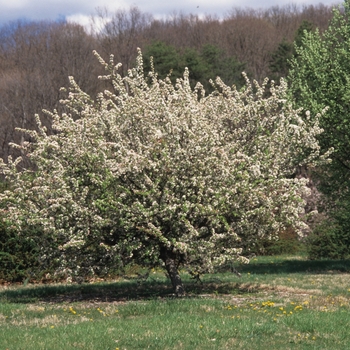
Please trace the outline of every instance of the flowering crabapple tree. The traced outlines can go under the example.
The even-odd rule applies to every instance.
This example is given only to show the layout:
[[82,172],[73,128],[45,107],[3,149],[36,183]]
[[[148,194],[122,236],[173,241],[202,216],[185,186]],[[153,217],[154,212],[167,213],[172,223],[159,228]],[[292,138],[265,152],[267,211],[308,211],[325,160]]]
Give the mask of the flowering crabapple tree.
[[318,125],[318,116],[312,119],[303,120],[287,101],[285,82],[267,88],[267,79],[261,86],[246,79],[246,86],[239,91],[234,87],[227,86],[218,78],[212,83],[216,90],[207,96],[199,83],[191,90],[188,71],[173,85],[168,77],[162,81],[153,70],[144,75],[141,51],[139,51],[136,68],[129,70],[126,77],[118,73],[121,64],[114,65],[112,55],[108,63],[95,53],[107,73],[99,78],[111,83],[111,88],[100,93],[93,99],[81,90],[72,77],[67,97],[63,102],[67,113],[60,115],[56,112],[46,112],[52,119],[53,133],[49,135],[37,116],[38,131],[21,130],[31,137],[31,141],[17,146],[33,165],[32,169],[19,169],[23,158],[11,159],[1,164],[1,170],[11,184],[11,190],[3,192],[1,200],[6,203],[7,218],[20,229],[26,224],[41,227],[44,235],[59,242],[61,268],[79,273],[78,256],[91,250],[90,260],[93,269],[93,255],[102,250],[107,255],[144,262],[153,266],[160,265],[165,268],[177,295],[184,294],[184,289],[179,272],[181,266],[188,266],[199,273],[212,270],[216,266],[232,261],[248,261],[242,254],[242,236],[248,245],[262,238],[275,237],[279,231],[289,225],[300,231],[304,225],[301,219],[304,203],[302,198],[307,189],[305,179],[293,178],[295,167],[304,164],[315,164],[326,159],[327,155],[321,155],[316,138],[322,131]]

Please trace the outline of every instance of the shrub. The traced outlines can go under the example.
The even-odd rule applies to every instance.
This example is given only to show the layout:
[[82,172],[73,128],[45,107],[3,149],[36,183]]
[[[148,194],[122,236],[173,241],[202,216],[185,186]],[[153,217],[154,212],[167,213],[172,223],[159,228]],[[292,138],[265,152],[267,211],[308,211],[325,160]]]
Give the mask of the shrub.
[[0,221],[0,281],[17,282],[23,281],[25,279],[30,279],[39,274],[39,250],[37,242],[32,238],[20,235],[3,222]]
[[309,259],[313,260],[326,258],[327,259],[344,259],[348,257],[350,253],[348,239],[349,241],[349,236],[348,232],[343,230],[343,226],[340,226],[333,222],[329,220],[325,220],[314,229],[307,239],[306,242],[307,251]]
[[291,226],[280,232],[276,237],[272,237],[272,239],[264,238],[259,241],[252,247],[248,250],[246,247],[245,252],[246,254],[265,255],[272,255],[295,254],[303,249],[302,244],[300,240],[300,237]]

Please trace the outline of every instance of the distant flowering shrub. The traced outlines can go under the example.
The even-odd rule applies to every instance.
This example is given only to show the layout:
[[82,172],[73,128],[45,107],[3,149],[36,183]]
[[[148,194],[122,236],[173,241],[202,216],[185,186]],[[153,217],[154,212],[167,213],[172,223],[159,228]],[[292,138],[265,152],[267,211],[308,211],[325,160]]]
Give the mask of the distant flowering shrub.
[[178,294],[184,293],[178,270],[180,265],[189,265],[198,272],[207,271],[230,260],[247,261],[241,254],[241,237],[252,244],[261,238],[272,237],[288,225],[300,230],[304,225],[300,217],[304,204],[302,197],[307,188],[305,179],[293,178],[295,167],[304,164],[313,164],[326,160],[327,154],[321,156],[316,138],[322,131],[318,124],[318,116],[304,121],[286,100],[286,84],[274,85],[267,89],[267,79],[261,86],[246,79],[246,86],[241,90],[227,86],[218,77],[214,84],[216,90],[207,96],[200,83],[191,90],[188,71],[173,85],[168,77],[161,81],[153,70],[145,77],[143,70],[142,55],[139,51],[136,67],[123,77],[118,74],[119,65],[114,65],[112,55],[108,64],[95,52],[108,74],[99,78],[111,82],[111,89],[101,92],[94,100],[80,89],[71,77],[68,98],[62,102],[68,113],[45,112],[52,118],[53,134],[48,135],[37,116],[38,130],[22,130],[34,140],[18,146],[35,167],[35,171],[28,169],[18,171],[21,158],[1,163],[1,171],[11,183],[11,191],[5,191],[0,198],[8,211],[8,219],[19,228],[28,224],[42,227],[44,234],[60,243],[62,268],[69,268],[72,273],[79,273],[79,255],[88,253],[92,270],[97,255],[104,251],[106,255],[164,265]]

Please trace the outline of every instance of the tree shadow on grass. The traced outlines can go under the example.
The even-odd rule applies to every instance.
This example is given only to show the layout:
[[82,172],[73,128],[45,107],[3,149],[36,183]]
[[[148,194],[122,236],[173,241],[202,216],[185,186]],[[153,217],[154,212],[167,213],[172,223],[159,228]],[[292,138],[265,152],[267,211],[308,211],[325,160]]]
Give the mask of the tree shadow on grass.
[[77,284],[29,285],[25,287],[20,286],[15,289],[6,289],[0,292],[0,302],[23,303],[45,302],[52,303],[62,303],[81,302],[85,301],[92,302],[113,302],[118,301],[122,302],[130,300],[147,299],[151,299],[161,297],[172,296],[172,291],[171,284],[166,281],[159,282],[149,281],[144,281],[140,282],[136,281],[125,281]]
[[[16,289],[10,288],[0,291],[0,302],[11,303],[35,303],[40,302],[60,304],[60,303],[83,302],[95,303],[108,302],[124,302],[134,300],[146,300],[164,298],[175,298],[171,284],[169,280],[148,278],[147,280],[141,280],[137,279],[129,280],[123,280],[115,282],[107,282],[75,284],[34,285],[20,286]],[[263,263],[259,262],[255,262],[248,265],[242,265],[239,269],[241,273],[249,272],[253,274],[279,274],[302,273],[346,273],[350,272],[350,260],[320,260],[316,261],[300,260],[283,260],[279,261],[272,258],[270,262]],[[255,293],[261,291],[262,286],[241,282],[237,276],[233,275],[231,282],[223,282],[214,275],[210,276],[207,275],[203,283],[196,283],[187,276],[184,281],[185,288],[188,293],[188,297],[196,297],[208,294],[234,294]]]
[[270,262],[263,263],[259,262],[253,262],[250,264],[241,266],[240,269],[241,272],[248,272],[256,274],[273,274],[296,273],[323,273],[321,274],[330,273],[350,273],[350,260],[306,260],[288,259],[277,261],[272,257]]
[[[171,285],[170,281],[165,280],[156,283],[151,280],[140,283],[120,281],[116,282],[93,284],[79,284],[65,285],[61,284],[53,285],[45,285],[20,287],[16,289],[7,289],[0,292],[0,303],[18,303],[22,304],[33,303],[48,303],[61,304],[77,302],[99,303],[106,302],[125,302],[135,300],[144,300],[167,299],[176,298]],[[259,286],[236,282],[222,282],[216,278],[214,282],[211,280],[200,283],[190,280],[184,281],[185,289],[187,293],[186,298],[199,297],[209,295],[251,293],[260,290]]]

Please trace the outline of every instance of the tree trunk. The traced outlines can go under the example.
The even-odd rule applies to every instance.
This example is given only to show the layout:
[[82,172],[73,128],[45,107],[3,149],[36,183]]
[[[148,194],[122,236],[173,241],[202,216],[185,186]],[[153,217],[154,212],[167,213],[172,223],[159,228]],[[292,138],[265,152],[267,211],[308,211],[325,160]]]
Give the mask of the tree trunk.
[[183,296],[185,295],[185,291],[180,275],[178,271],[178,264],[176,260],[176,254],[175,254],[171,251],[164,249],[163,251],[162,249],[160,256],[163,261],[164,261],[166,269],[170,279],[175,292],[177,296]]

